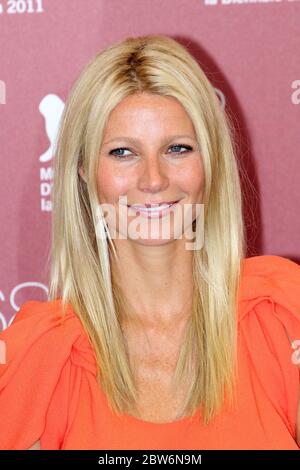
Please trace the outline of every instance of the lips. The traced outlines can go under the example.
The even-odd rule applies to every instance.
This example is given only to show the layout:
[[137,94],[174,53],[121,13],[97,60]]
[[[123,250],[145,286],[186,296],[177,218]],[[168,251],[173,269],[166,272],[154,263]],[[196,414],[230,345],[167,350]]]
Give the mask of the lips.
[[[174,201],[167,203],[158,203],[155,205],[150,204],[146,204],[143,206],[138,205],[134,205],[128,206],[129,209],[133,211],[139,216],[150,219],[155,218],[162,218],[164,217],[172,211],[174,206],[176,206],[179,201]],[[148,207],[144,207],[147,205],[148,205]]]
[[135,204],[126,206],[131,207],[135,209],[139,209],[143,210],[152,209],[160,210],[161,209],[157,209],[162,206],[165,207],[169,207],[174,204],[180,201],[178,200],[174,201],[170,201],[156,202],[146,203],[143,205]]

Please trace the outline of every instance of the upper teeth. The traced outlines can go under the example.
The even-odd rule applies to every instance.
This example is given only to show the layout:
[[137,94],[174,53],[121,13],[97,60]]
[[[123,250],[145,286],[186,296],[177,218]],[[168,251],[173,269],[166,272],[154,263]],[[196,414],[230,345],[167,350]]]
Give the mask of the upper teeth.
[[173,204],[171,203],[169,204],[162,205],[160,206],[147,208],[145,207],[134,207],[138,210],[147,211],[157,211],[165,209],[171,206]]

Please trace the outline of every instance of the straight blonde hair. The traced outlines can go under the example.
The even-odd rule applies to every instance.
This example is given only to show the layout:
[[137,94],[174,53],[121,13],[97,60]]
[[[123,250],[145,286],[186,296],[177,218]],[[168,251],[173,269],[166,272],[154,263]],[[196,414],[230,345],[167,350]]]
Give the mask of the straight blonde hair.
[[[106,395],[111,410],[119,416],[125,413],[136,414],[137,392],[134,373],[131,367],[120,322],[121,314],[134,319],[121,286],[116,283],[111,271],[110,254],[118,256],[104,221],[97,220],[98,195],[97,190],[97,168],[103,133],[110,113],[121,100],[135,93],[148,93],[174,97],[179,101],[192,120],[200,147],[205,176],[205,185],[203,199],[205,217],[204,222],[204,242],[202,248],[193,252],[193,309],[185,333],[174,376],[175,386],[189,378],[189,388],[183,408],[183,415],[190,416],[200,409],[202,422],[206,424],[221,410],[227,398],[229,405],[236,403],[237,355],[237,311],[241,261],[245,256],[245,239],[239,170],[242,170],[235,156],[233,125],[222,107],[213,87],[196,60],[182,44],[165,35],[147,35],[138,37],[129,37],[108,47],[94,56],[78,77],[67,99],[60,125],[54,163],[54,181],[52,197],[52,241],[49,255],[51,265],[48,300],[62,299],[63,311],[69,303],[79,317],[93,345],[98,367],[97,379]],[[81,165],[87,178],[85,183],[78,172]],[[96,227],[105,236],[97,236]]]

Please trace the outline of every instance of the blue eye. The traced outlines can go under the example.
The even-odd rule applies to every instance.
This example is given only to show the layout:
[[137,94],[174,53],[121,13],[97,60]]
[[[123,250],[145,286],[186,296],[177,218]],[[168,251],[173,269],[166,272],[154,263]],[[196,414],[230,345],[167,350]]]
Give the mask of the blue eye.
[[110,151],[109,154],[114,156],[114,157],[123,159],[128,157],[128,154],[127,156],[125,155],[126,156],[119,154],[115,155],[113,152],[128,150],[129,152],[129,149],[124,147],[120,147],[122,148],[117,148]]
[[187,149],[183,152],[173,152],[176,153],[185,153],[189,151],[192,151],[193,150],[191,146],[187,145],[175,144],[170,147],[168,148],[173,148],[175,147],[180,148],[184,148]]
[[[132,154],[130,155],[126,155],[118,153],[119,154],[115,154],[115,152],[123,151],[127,151],[131,152],[131,150],[129,148],[125,147],[119,147],[121,148],[112,149],[109,153],[109,155],[111,155],[117,159],[121,159],[125,160],[126,159],[131,158]],[[187,145],[175,144],[171,146],[170,145],[169,149],[176,148],[183,148],[187,149],[184,151],[170,152],[176,154],[181,154],[186,153],[193,150],[192,146]]]

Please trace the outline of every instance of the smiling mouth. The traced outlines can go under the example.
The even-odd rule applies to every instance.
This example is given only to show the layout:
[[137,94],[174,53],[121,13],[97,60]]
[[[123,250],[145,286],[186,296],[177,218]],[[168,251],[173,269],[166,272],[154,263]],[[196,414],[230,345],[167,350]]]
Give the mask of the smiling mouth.
[[128,209],[133,211],[136,215],[147,218],[163,218],[173,210],[173,207],[177,206],[178,201],[174,201],[169,203],[163,203],[160,205],[150,205],[150,207],[141,206],[135,205],[128,205]]
[[173,201],[166,203],[167,202],[160,203],[156,203],[141,205],[127,205],[127,207],[132,208],[139,211],[148,212],[155,212],[162,211],[169,208],[173,205],[179,202],[179,200],[175,201]]

